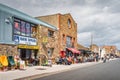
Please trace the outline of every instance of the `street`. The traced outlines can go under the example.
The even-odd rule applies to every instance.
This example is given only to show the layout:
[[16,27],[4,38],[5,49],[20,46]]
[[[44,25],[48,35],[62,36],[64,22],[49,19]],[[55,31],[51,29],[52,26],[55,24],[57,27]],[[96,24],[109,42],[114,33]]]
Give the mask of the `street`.
[[119,77],[120,73],[120,68],[119,70],[120,66],[120,59],[118,59],[111,61],[107,61],[106,63],[102,63],[94,65],[88,67],[80,68],[75,69],[60,73],[52,75],[42,77],[34,79],[32,80],[120,80],[120,75]]

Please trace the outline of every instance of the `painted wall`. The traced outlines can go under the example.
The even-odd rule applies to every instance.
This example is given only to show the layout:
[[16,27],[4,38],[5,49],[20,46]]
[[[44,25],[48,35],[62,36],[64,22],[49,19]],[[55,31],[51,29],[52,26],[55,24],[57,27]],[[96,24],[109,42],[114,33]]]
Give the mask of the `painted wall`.
[[9,18],[12,22],[12,16],[11,18],[12,15],[3,11],[0,10],[0,43],[5,44],[5,43],[9,44],[13,44],[14,42],[12,40],[12,24],[10,23],[6,23],[6,19],[8,19]]

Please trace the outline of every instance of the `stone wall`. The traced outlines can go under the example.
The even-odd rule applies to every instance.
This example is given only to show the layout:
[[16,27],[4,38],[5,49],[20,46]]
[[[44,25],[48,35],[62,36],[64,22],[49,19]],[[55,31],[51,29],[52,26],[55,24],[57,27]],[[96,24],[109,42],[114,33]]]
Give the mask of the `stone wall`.
[[[62,39],[63,35],[65,35],[65,41],[64,44],[66,44],[66,37],[69,36],[72,38],[72,41],[74,41],[74,47],[77,49],[77,25],[70,14],[65,14],[60,16],[60,29],[59,32],[60,34],[59,34],[60,36],[59,35],[60,39],[61,40],[60,43],[64,42],[62,41],[63,39]],[[68,20],[70,20],[71,21],[71,27],[70,28],[68,27]],[[63,49],[63,46],[60,47]],[[75,41],[74,40],[75,40]]]
[[[74,20],[70,14],[62,14],[64,15],[60,14],[53,14],[55,15],[42,16],[38,17],[38,19],[43,20],[43,21],[48,23],[58,28],[58,31],[55,31],[54,36],[52,38],[48,38],[48,40],[47,44],[43,44],[42,43],[42,41],[41,43],[43,37],[46,36],[47,36],[48,30],[50,28],[43,27],[42,26],[39,30],[40,37],[39,35],[39,42],[38,42],[40,46],[42,44],[41,49],[40,48],[40,53],[43,54],[47,55],[47,51],[46,53],[47,48],[52,47],[50,48],[54,48],[54,51],[52,56],[55,57],[59,55],[60,51],[65,50],[66,46],[66,37],[68,36],[72,37],[72,42],[74,42],[74,46],[77,50],[77,25]],[[68,28],[68,19],[72,20],[71,21],[71,28]],[[65,35],[65,39],[63,39],[63,35]]]
[[0,44],[0,55],[4,55],[2,54],[7,55],[13,55],[18,54],[17,51],[17,46],[13,45]]
[[47,36],[48,34],[48,30],[52,30],[49,28],[47,28],[43,26],[39,26],[41,27],[37,30],[40,30],[38,31],[40,35],[38,37],[38,45],[40,45],[39,52],[39,54],[43,54],[47,57],[48,57],[48,53],[47,55],[48,51],[47,53],[48,48],[54,48],[53,52],[52,57],[55,57],[58,53],[59,49],[58,51],[59,47],[58,49],[58,36],[56,35],[57,33],[55,30],[53,37],[49,37]]

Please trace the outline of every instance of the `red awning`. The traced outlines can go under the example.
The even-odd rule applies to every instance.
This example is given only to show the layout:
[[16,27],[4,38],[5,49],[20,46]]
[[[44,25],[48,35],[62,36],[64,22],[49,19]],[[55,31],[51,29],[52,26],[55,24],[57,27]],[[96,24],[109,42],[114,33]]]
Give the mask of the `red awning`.
[[66,48],[71,51],[75,54],[80,54],[80,51],[76,50],[78,49],[72,48]]

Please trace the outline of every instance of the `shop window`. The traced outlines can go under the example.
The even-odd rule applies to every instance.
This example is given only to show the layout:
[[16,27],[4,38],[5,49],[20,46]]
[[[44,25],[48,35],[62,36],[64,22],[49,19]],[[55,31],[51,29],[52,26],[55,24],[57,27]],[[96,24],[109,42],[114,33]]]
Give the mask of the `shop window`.
[[17,18],[14,18],[14,34],[17,35],[15,34],[29,37],[35,37],[37,35],[35,35],[37,31],[37,28],[35,27],[36,25],[30,23]]
[[21,21],[21,35],[25,36],[25,22],[23,21]]
[[32,26],[31,29],[31,37],[36,37],[37,29],[38,28],[34,26],[36,25],[30,25]]
[[20,23],[15,21],[14,24],[14,34],[20,35]]
[[26,36],[31,36],[31,27],[29,23],[26,23]]

